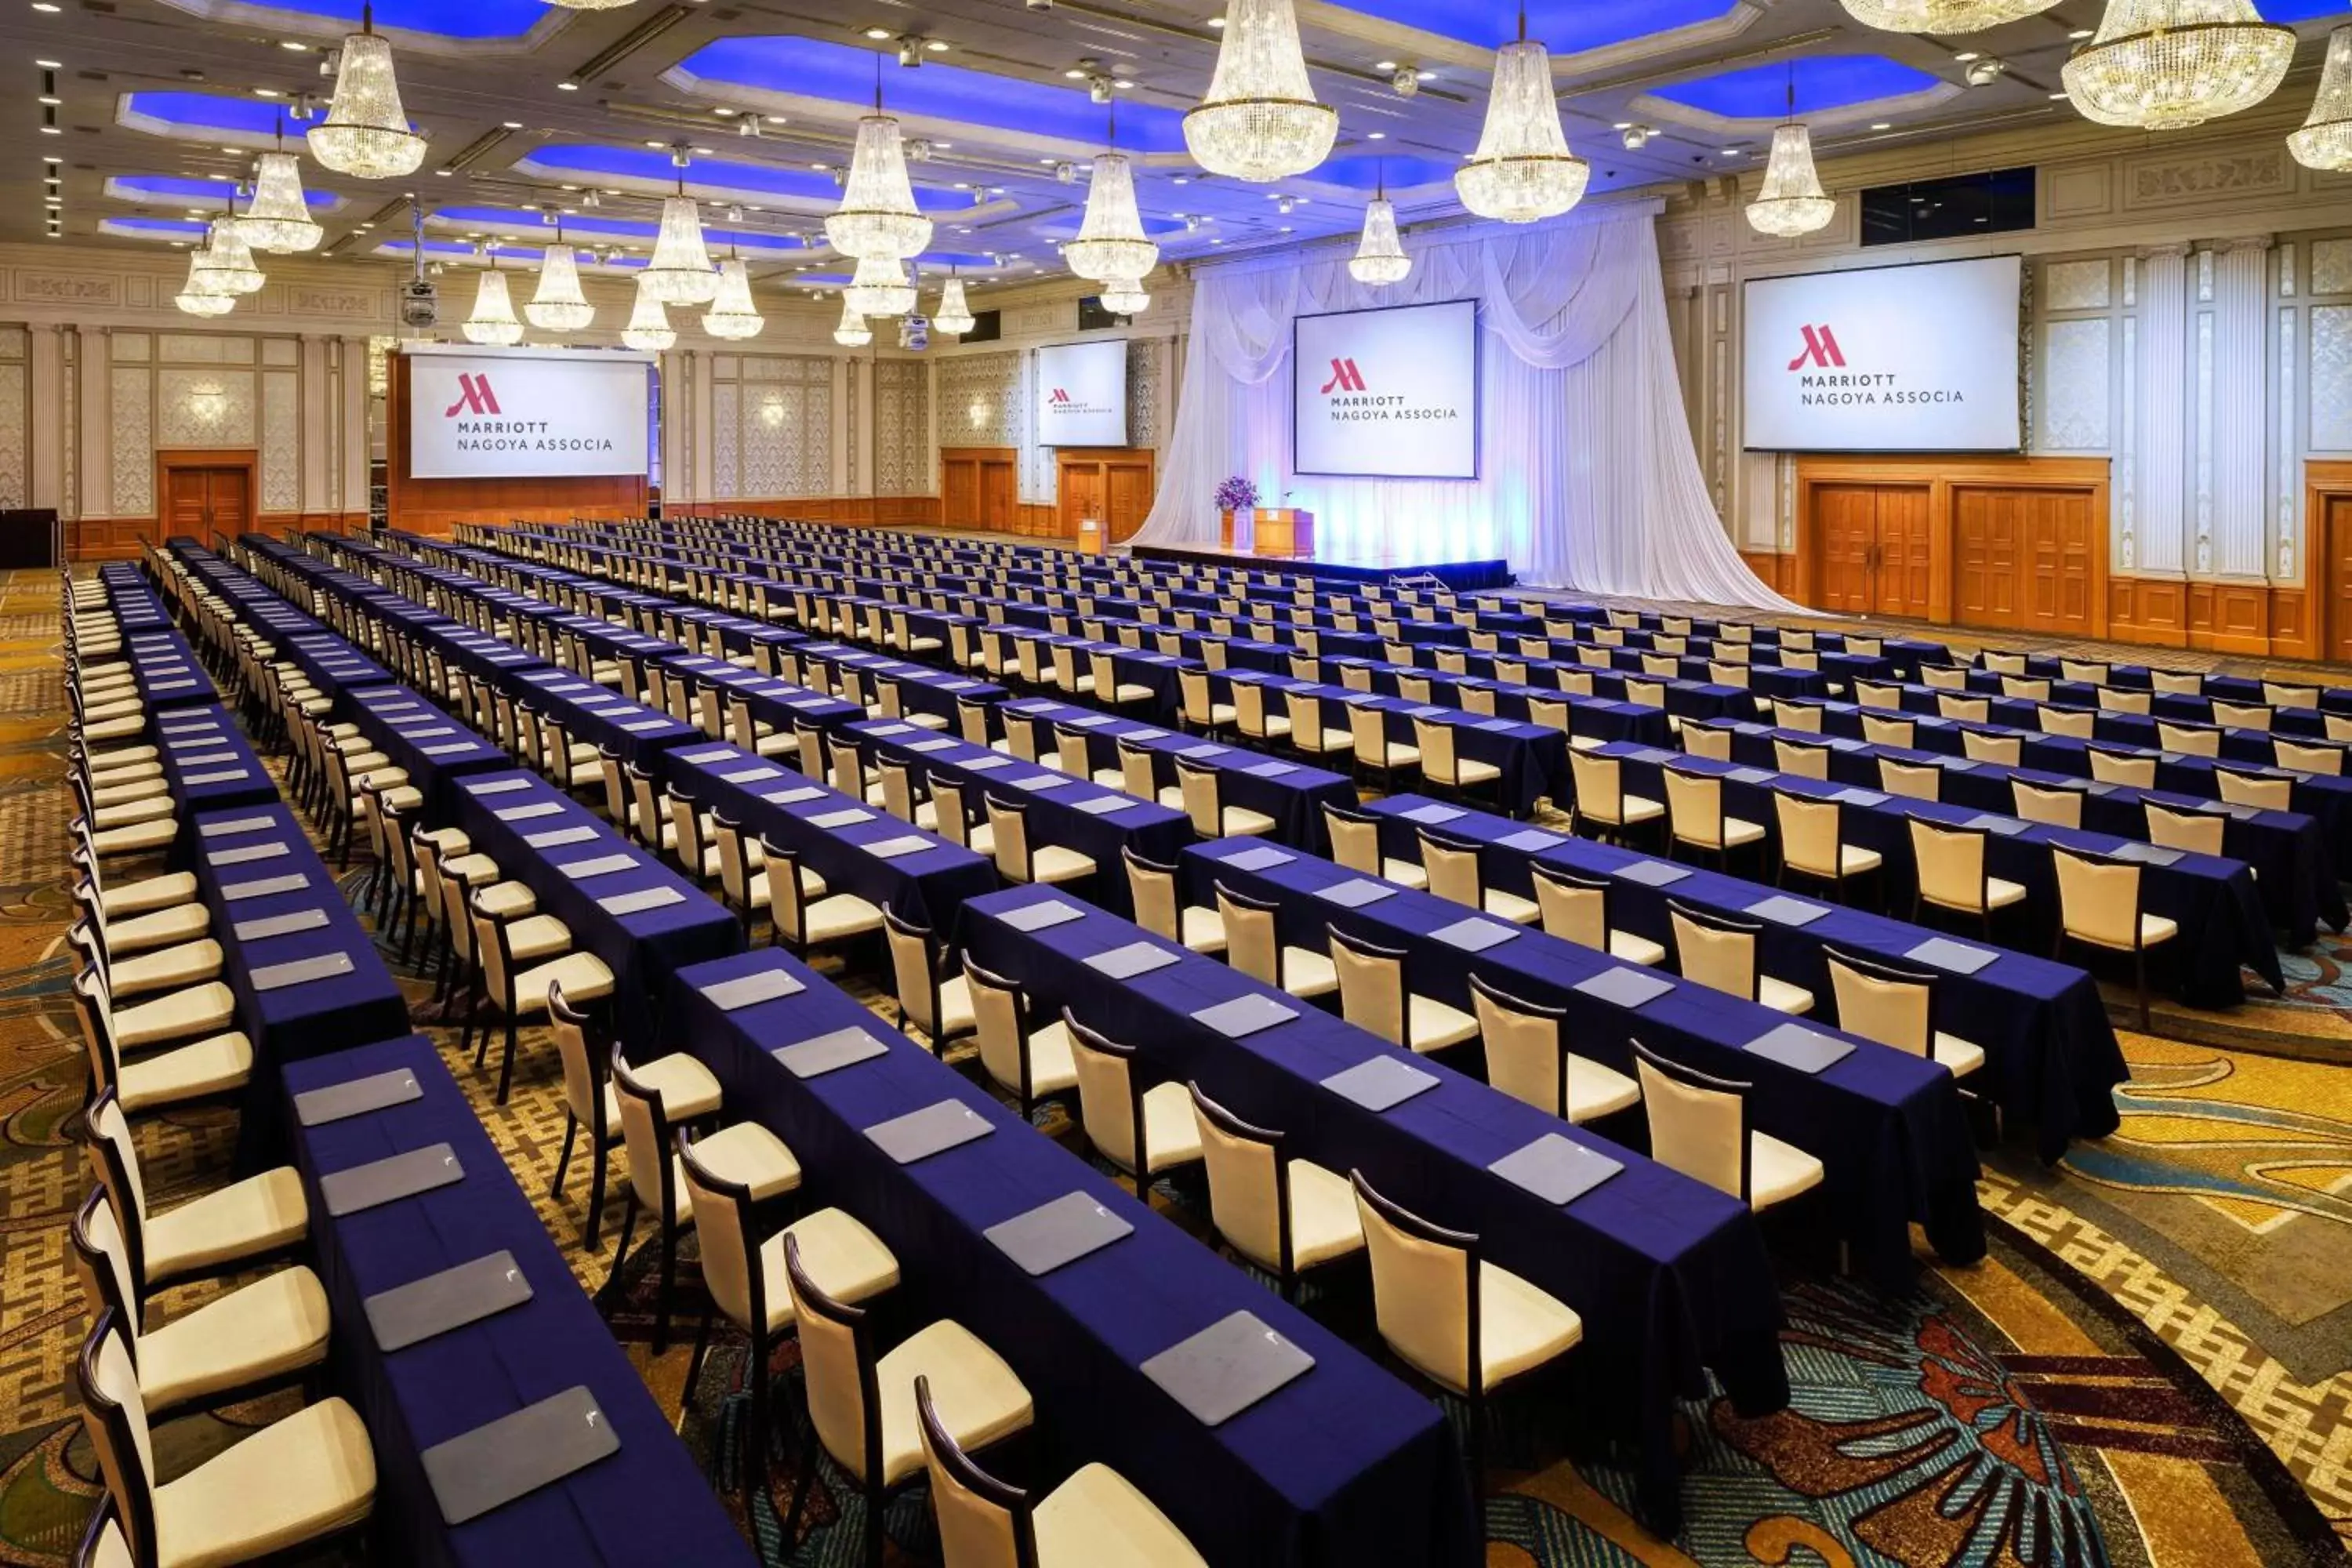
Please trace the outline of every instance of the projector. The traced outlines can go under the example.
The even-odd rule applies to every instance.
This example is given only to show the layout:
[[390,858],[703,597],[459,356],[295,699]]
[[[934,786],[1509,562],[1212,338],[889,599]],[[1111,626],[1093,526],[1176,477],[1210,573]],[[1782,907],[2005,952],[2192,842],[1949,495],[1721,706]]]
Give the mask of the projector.
[[438,325],[438,305],[436,286],[428,279],[415,279],[403,285],[400,300],[400,321],[404,327],[420,331],[431,330]]
[[911,314],[900,319],[898,325],[898,346],[903,351],[920,353],[928,349],[929,344],[929,319],[919,315]]

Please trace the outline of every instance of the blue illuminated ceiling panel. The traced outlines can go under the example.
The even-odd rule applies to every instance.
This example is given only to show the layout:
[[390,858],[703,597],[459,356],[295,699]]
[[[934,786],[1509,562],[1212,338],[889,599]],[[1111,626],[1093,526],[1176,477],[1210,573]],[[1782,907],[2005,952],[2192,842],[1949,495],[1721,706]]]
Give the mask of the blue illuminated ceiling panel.
[[209,226],[204,221],[131,216],[117,216],[102,218],[98,226],[99,232],[124,237],[162,241],[178,240],[201,241],[205,237]]
[[[1724,16],[1734,7],[1729,0],[1532,0],[1527,14],[1528,37],[1542,41],[1554,55],[1580,52],[1666,32]],[[1492,47],[1516,37],[1517,16],[1507,8],[1435,5],[1430,0],[1347,0],[1346,8],[1368,16],[1481,47]]]
[[[211,205],[224,203],[235,189],[233,182],[157,174],[110,175],[105,183],[105,195],[115,199],[164,205]],[[333,212],[347,205],[344,197],[312,188],[305,188],[305,201],[313,214]]]
[[1370,195],[1379,184],[1384,170],[1387,186],[1393,190],[1442,182],[1450,182],[1459,163],[1431,159],[1361,153],[1344,153],[1336,154],[1303,178],[1311,181],[1342,186]]
[[[1826,55],[1799,58],[1794,63],[1795,110],[1800,114],[1901,97],[1939,86],[1940,79],[1892,59],[1874,55]],[[1786,113],[1791,75],[1790,63],[1782,62],[1736,70],[1652,89],[1649,95],[1727,120],[1779,119]]]
[[2335,14],[2345,9],[2343,0],[2258,0],[2257,9],[2264,19],[2276,23],[2292,24]]
[[[141,116],[176,129],[197,132],[226,132],[268,136],[278,131],[285,105],[254,98],[225,94],[181,91],[139,91],[126,95],[122,102],[122,114]],[[289,146],[299,142],[303,126],[289,123],[287,129]]]
[[[373,20],[378,31],[437,36],[462,41],[515,37],[527,34],[549,11],[539,0],[376,0]],[[355,29],[362,19],[362,0],[259,0],[255,5],[186,7],[204,16],[229,10],[270,12],[336,21]]]
[[[1101,145],[1107,132],[1108,109],[1093,102],[1084,87],[1060,87],[944,64],[929,63],[913,70],[885,65],[884,107],[898,114],[1055,138],[1088,145]],[[721,39],[688,56],[678,68],[702,82],[731,84],[830,100],[856,108],[870,107],[875,89],[876,49],[782,36]],[[1129,151],[1172,152],[1183,150],[1181,112],[1122,102],[1118,117],[1118,143]]]
[[[655,222],[581,215],[564,216],[562,226],[565,240],[579,244],[604,242],[650,242],[658,232]],[[431,216],[435,222],[463,227],[509,230],[526,227],[552,237],[555,226],[543,223],[541,213],[498,207],[449,207],[435,209]],[[803,250],[807,247],[799,239],[780,235],[706,226],[704,231],[708,245],[715,251],[730,243],[751,251]]]
[[[650,149],[590,145],[553,145],[532,150],[516,166],[546,177],[588,184],[605,177],[668,183],[678,174],[667,152]],[[753,198],[765,195],[824,204],[827,208],[840,200],[840,188],[825,172],[698,158],[684,172],[688,190],[732,192]],[[916,200],[922,211],[934,212],[971,206],[973,200],[970,193],[917,184]]]

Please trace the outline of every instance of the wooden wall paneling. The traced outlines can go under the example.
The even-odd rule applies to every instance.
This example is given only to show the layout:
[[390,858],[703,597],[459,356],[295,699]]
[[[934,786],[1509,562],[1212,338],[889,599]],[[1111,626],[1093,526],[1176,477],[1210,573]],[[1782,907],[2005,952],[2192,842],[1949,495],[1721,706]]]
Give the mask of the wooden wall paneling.
[[2305,582],[2315,600],[2308,631],[2312,656],[2340,661],[2352,660],[2352,460],[2306,460],[2305,469],[2306,529]]
[[1137,531],[1150,510],[1153,487],[1153,452],[1148,448],[1111,447],[1066,447],[1057,449],[1057,514],[1053,531],[1060,537],[1076,540],[1081,521],[1091,517],[1103,523],[1107,542],[1118,542]]
[[2320,658],[2317,635],[2311,622],[2311,604],[2302,587],[2271,587],[2268,592],[2270,620],[2270,653],[2275,657],[2314,659]]
[[2270,594],[2267,582],[2210,580],[2188,583],[2189,612],[2187,647],[2212,651],[2263,656],[2270,654]]

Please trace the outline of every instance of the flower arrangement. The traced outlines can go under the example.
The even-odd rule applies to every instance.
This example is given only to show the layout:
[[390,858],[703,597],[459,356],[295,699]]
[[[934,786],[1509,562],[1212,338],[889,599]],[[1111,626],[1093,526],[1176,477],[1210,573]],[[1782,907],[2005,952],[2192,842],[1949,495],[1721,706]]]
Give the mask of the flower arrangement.
[[1214,493],[1215,505],[1222,511],[1235,512],[1255,507],[1258,500],[1258,492],[1255,483],[1244,475],[1233,475],[1221,481]]

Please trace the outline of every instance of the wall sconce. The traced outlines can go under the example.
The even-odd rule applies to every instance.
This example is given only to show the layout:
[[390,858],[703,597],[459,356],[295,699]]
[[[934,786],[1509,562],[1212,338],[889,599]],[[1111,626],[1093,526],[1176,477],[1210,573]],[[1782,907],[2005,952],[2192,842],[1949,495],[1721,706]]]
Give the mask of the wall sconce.
[[967,408],[968,417],[971,427],[975,430],[985,429],[989,421],[989,408],[984,399],[974,398]]
[[762,399],[759,411],[760,421],[764,427],[773,429],[780,427],[784,421],[784,407],[780,395],[772,392]]
[[225,389],[215,384],[205,384],[192,388],[187,398],[189,411],[194,417],[205,424],[215,424],[226,414],[228,399]]

